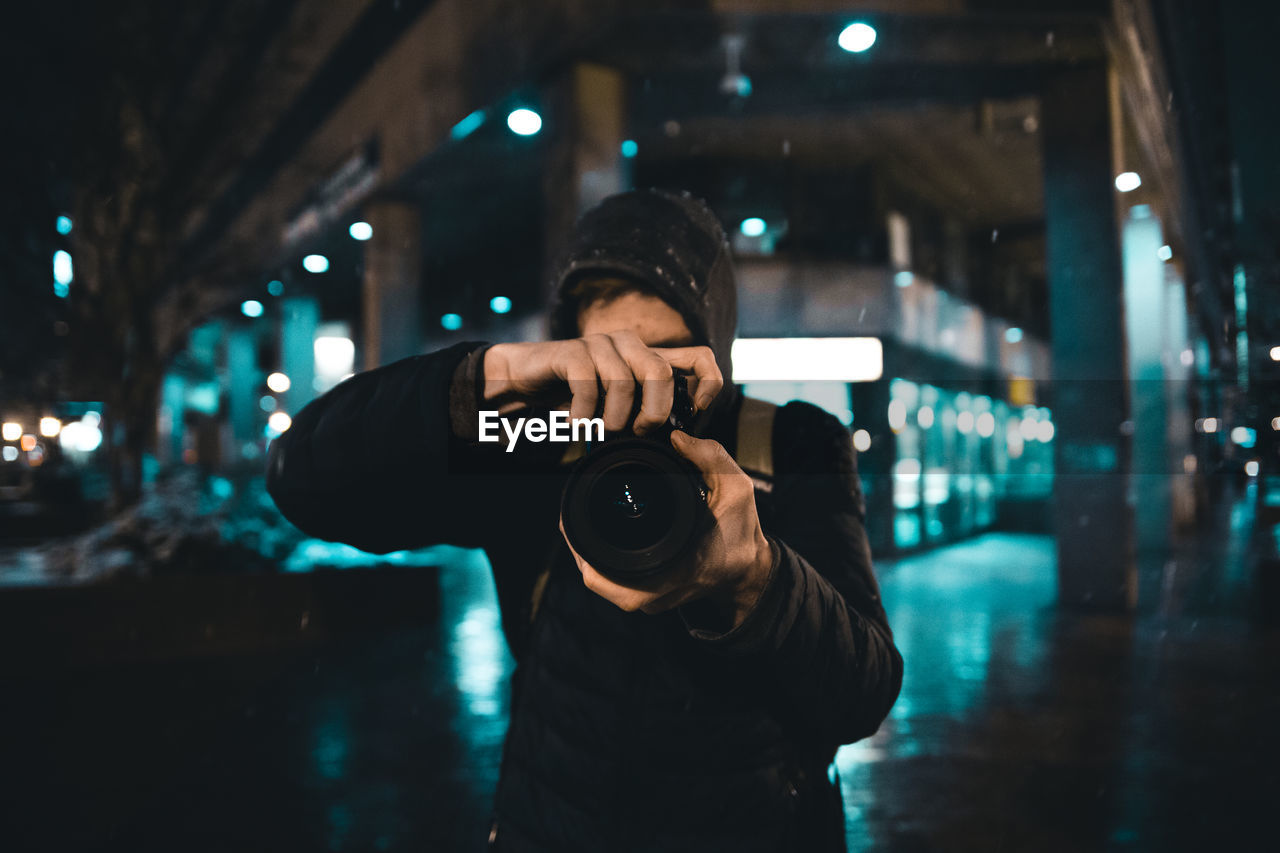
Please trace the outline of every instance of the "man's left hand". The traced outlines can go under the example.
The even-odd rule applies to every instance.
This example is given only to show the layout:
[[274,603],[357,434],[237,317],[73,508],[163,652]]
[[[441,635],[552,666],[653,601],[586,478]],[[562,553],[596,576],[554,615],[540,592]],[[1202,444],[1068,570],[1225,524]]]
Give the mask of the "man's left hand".
[[674,431],[670,440],[678,452],[697,466],[708,489],[708,506],[713,521],[693,555],[642,585],[624,586],[602,575],[569,546],[587,588],[628,612],[640,610],[651,615],[706,597],[715,602],[734,628],[742,622],[765,588],[772,565],[772,548],[760,527],[752,482],[718,441],[691,437],[681,431]]

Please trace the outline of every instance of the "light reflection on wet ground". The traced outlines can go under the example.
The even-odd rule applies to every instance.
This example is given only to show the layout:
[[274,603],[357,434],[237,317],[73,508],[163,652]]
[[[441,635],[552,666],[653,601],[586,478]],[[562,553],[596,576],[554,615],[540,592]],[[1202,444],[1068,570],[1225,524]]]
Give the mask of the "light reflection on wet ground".
[[1268,817],[1280,792],[1280,735],[1274,722],[1280,712],[1280,637],[1263,617],[1275,603],[1259,603],[1250,552],[1253,494],[1245,492],[1241,501],[1224,508],[1217,535],[1139,559],[1142,592],[1138,613],[1132,617],[1062,612],[1053,606],[1057,574],[1051,537],[991,535],[895,563],[881,562],[883,596],[907,665],[902,696],[879,734],[839,752],[850,851],[947,851],[1230,850],[1270,849]]
[[[839,753],[851,851],[1036,851],[1256,849],[1280,790],[1280,648],[1274,623],[1262,622],[1247,553],[1253,522],[1250,508],[1223,507],[1221,534],[1143,561],[1140,612],[1134,617],[1064,613],[1057,610],[1053,541],[1038,535],[990,535],[892,563],[879,562],[884,599],[907,665],[902,696],[880,733]],[[9,681],[0,723],[11,735],[18,793],[8,800],[25,821],[0,849],[195,850],[481,850],[500,761],[511,669],[486,563],[476,552],[435,548],[427,561],[440,565],[438,605],[426,623],[369,631],[334,647],[285,658],[249,656],[162,664],[121,664]]]

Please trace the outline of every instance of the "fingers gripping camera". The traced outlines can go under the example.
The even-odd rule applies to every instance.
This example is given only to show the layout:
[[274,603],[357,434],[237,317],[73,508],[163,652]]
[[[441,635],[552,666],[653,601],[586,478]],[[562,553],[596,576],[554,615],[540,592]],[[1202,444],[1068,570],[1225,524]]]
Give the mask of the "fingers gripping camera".
[[685,377],[677,373],[674,401],[667,423],[641,437],[615,437],[592,447],[573,469],[561,497],[561,514],[566,539],[575,551],[602,574],[621,583],[654,576],[694,549],[708,525],[707,488],[697,467],[671,448],[671,433],[675,430],[691,432],[694,412]]

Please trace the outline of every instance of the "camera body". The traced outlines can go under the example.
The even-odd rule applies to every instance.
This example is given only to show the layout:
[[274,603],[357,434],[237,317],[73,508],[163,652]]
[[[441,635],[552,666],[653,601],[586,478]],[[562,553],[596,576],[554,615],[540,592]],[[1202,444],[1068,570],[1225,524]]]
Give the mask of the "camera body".
[[592,446],[571,472],[561,497],[561,513],[566,537],[576,552],[602,574],[621,584],[653,577],[670,567],[672,561],[692,551],[708,526],[707,488],[698,469],[671,446],[670,435],[676,428],[691,434],[694,412],[685,377],[677,373],[673,406],[666,423],[642,437],[618,436]]

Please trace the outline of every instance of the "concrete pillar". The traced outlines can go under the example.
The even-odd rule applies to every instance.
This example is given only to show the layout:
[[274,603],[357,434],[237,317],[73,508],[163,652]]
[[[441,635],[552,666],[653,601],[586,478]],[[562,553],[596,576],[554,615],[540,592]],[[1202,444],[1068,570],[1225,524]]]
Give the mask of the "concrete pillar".
[[1042,96],[1046,226],[1053,366],[1052,403],[1056,424],[1054,506],[1060,598],[1064,604],[1108,608],[1130,608],[1136,603],[1137,583],[1134,559],[1132,510],[1126,499],[1127,444],[1121,426],[1126,419],[1125,356],[1121,267],[1113,198],[1112,103],[1108,73],[1102,66],[1062,72],[1047,83]]
[[613,69],[593,64],[579,64],[573,69],[574,123],[577,131],[574,147],[579,212],[586,210],[610,195],[623,191],[629,182],[620,148],[626,133],[625,96],[625,82],[621,73]]
[[1181,274],[1175,264],[1165,264],[1164,269],[1165,293],[1165,374],[1167,463],[1170,476],[1172,522],[1175,529],[1189,529],[1195,522],[1194,470],[1191,399],[1192,353],[1188,329],[1186,290]]
[[626,133],[626,90],[623,75],[615,69],[582,62],[574,67],[548,91],[550,120],[543,131],[552,133],[543,179],[547,229],[547,253],[553,261],[563,249],[565,239],[580,214],[606,197],[627,189],[630,184],[629,170],[620,150]]
[[1158,552],[1168,546],[1171,533],[1171,488],[1166,431],[1167,407],[1163,358],[1167,322],[1165,273],[1158,251],[1163,244],[1162,224],[1148,205],[1135,205],[1129,210],[1123,229],[1124,306],[1130,412],[1132,459],[1129,502],[1134,507],[1135,541],[1139,552]]
[[315,297],[297,297],[284,300],[282,306],[280,350],[281,371],[290,378],[290,388],[284,393],[282,401],[284,411],[293,416],[316,395],[315,382],[314,340],[319,319],[319,305]]
[[893,503],[892,465],[896,455],[896,438],[888,423],[889,381],[888,377],[875,382],[851,383],[850,390],[853,415],[852,431],[866,430],[872,438],[870,447],[857,453],[857,464],[866,503],[866,529],[874,554],[891,553],[896,548],[893,534],[896,510]]
[[365,218],[373,228],[372,238],[365,243],[363,367],[369,369],[420,353],[423,345],[420,291],[422,284],[422,230],[420,213],[416,205],[393,201],[380,201],[365,208]]

